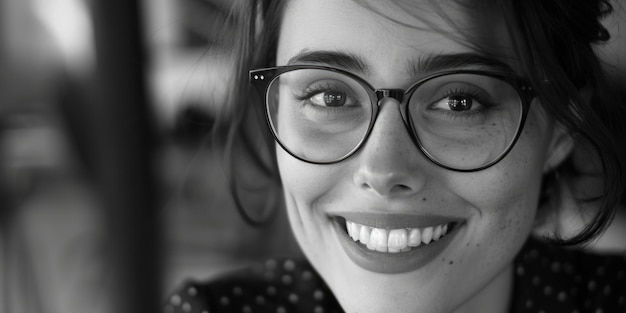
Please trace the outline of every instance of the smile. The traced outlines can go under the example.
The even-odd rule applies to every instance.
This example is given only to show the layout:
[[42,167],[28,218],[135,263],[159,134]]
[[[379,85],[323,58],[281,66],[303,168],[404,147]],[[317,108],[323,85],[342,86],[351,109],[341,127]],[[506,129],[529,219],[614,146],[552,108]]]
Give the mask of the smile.
[[448,229],[452,227],[454,223],[448,223],[421,228],[411,228],[389,229],[371,227],[354,222],[346,220],[346,228],[349,235],[354,241],[358,241],[368,249],[374,251],[390,253],[409,252],[412,248],[416,248],[422,245],[427,245],[444,237],[448,233]]
[[348,257],[357,265],[366,270],[374,272],[392,274],[408,272],[418,269],[436,260],[443,260],[445,251],[465,228],[466,223],[463,219],[449,217],[428,215],[350,212],[331,216],[332,223],[339,242]]

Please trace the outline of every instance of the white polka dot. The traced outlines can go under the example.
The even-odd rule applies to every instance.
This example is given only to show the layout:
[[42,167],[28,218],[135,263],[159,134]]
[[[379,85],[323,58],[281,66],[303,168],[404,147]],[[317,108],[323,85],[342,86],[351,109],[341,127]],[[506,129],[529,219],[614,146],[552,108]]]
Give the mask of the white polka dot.
[[624,296],[620,296],[618,300],[618,304],[623,305],[625,304],[626,300],[626,298]]
[[534,276],[532,280],[532,284],[536,286],[538,286],[539,285],[541,281],[539,277],[538,276]]
[[600,266],[599,266],[597,270],[597,275],[599,276],[603,276],[605,274],[605,270],[604,267]]
[[220,303],[224,306],[228,305],[230,303],[229,298],[225,297],[227,296],[222,296],[220,299]]
[[285,313],[287,312],[285,308],[281,306],[277,308],[276,312],[279,313]]
[[538,257],[539,255],[538,251],[536,249],[532,249],[534,250],[531,250],[529,254],[532,259],[533,257],[533,259]]
[[293,260],[289,259],[284,262],[283,266],[286,271],[291,271],[295,269],[295,264]]
[[529,299],[529,301],[528,299],[525,303],[525,307],[528,309],[532,308],[533,304],[533,301]]
[[262,296],[260,295],[256,297],[255,302],[259,305],[263,305],[265,302],[265,298]]
[[314,313],[324,313],[324,309],[320,306],[316,306],[314,310]]
[[287,285],[291,284],[293,280],[291,276],[286,274],[282,276],[281,280],[283,283],[283,284]]
[[177,294],[175,295],[174,295],[170,298],[170,302],[172,305],[176,306],[180,305],[182,301],[181,297]]
[[289,301],[292,303],[297,303],[298,301],[298,296],[294,293],[293,293],[289,295]]
[[209,311],[205,310],[203,310],[202,313],[209,313]]
[[276,288],[272,286],[268,286],[270,287],[267,287],[266,291],[268,295],[275,295],[276,293]]
[[539,310],[538,313],[545,313],[545,311],[543,310]]
[[595,312],[596,313],[603,313],[603,310],[601,308],[597,308]]
[[186,302],[182,304],[182,308],[183,312],[190,312],[191,310],[191,305],[188,303]]
[[234,287],[233,290],[233,294],[237,296],[240,296],[242,294],[242,290],[241,288],[237,286],[238,287]]
[[277,267],[277,263],[276,260],[272,259],[270,259],[265,262],[266,269],[267,268],[269,270],[273,270]]
[[242,312],[245,313],[252,313],[252,308],[251,310],[250,306],[245,306],[242,308]]
[[610,285],[606,285],[603,290],[604,294],[608,296],[609,295],[610,295],[612,290]]
[[516,272],[518,276],[522,276],[524,273],[524,267],[520,265],[520,266],[517,267]]
[[164,313],[173,313],[174,311],[174,307],[173,307],[170,305],[166,305],[164,308]]
[[554,272],[559,272],[561,267],[561,264],[560,263],[555,261],[551,265],[551,270]]
[[567,298],[567,294],[563,291],[562,291],[558,294],[557,298],[560,302],[564,302]]
[[194,296],[198,293],[197,292],[196,288],[193,287],[189,287],[188,289],[188,293],[190,296]]
[[302,279],[305,281],[307,281],[311,279],[313,275],[310,271],[307,270],[302,273]]
[[545,286],[543,290],[544,294],[544,295],[548,296],[552,294],[552,287],[550,286]]
[[587,285],[589,291],[594,291],[596,288],[596,282],[592,280],[590,282],[589,280],[588,287]]
[[322,291],[320,290],[316,290],[313,295],[314,299],[320,301],[324,298],[324,295]]

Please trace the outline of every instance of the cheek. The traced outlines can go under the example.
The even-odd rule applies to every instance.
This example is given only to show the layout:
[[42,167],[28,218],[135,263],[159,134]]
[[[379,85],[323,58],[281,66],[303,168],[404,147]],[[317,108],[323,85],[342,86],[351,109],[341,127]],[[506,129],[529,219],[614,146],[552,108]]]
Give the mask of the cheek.
[[276,152],[280,175],[283,187],[286,206],[292,230],[301,245],[312,238],[318,238],[329,231],[322,229],[330,224],[325,222],[327,218],[322,210],[315,205],[324,197],[336,190],[345,182],[345,166],[340,163],[335,165],[316,165],[300,161],[290,155],[278,146]]
[[536,110],[530,112],[523,133],[514,147],[510,152],[501,162],[486,170],[468,175],[458,175],[446,183],[470,204],[475,209],[473,236],[474,244],[489,244],[490,252],[486,253],[495,261],[511,251],[511,246],[521,245],[526,239],[535,224],[544,163],[547,158],[552,130],[541,111]]
[[293,197],[298,206],[310,206],[315,200],[329,191],[339,182],[339,178],[340,165],[319,165],[311,164],[298,160],[280,148],[276,146],[276,153],[279,172],[284,190],[286,195]]

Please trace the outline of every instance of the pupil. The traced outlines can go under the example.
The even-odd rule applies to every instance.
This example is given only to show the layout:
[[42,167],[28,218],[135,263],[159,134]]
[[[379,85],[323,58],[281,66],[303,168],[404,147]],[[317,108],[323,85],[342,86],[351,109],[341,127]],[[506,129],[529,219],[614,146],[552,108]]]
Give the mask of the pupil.
[[324,93],[324,101],[327,106],[342,106],[345,102],[345,92],[339,91],[329,91]]
[[458,111],[462,111],[469,110],[472,106],[472,100],[468,98],[466,98],[462,96],[450,96],[448,100],[448,104],[451,110]]

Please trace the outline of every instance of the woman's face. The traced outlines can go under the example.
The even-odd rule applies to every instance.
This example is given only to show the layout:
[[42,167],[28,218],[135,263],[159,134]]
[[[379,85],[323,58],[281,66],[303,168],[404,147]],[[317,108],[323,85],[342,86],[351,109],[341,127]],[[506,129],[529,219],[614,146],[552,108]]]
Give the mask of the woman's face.
[[[347,312],[487,312],[480,305],[486,301],[492,309],[506,311],[512,276],[512,260],[528,236],[534,223],[542,174],[568,154],[567,139],[535,100],[517,144],[503,160],[485,170],[466,173],[447,170],[429,161],[412,141],[403,122],[397,100],[385,98],[381,104],[378,118],[366,143],[350,158],[332,165],[316,165],[299,161],[277,146],[276,151],[291,227],[304,253],[323,277]],[[376,88],[406,88],[426,73],[407,73],[408,63],[441,55],[479,52],[443,34],[447,31],[454,34],[454,28],[445,22],[426,4],[411,3],[411,8],[400,9],[393,4],[368,1],[374,8],[369,10],[351,0],[298,0],[287,3],[280,32],[277,65],[293,64],[295,56],[320,51],[333,52],[358,58],[366,65],[367,71],[348,69],[363,78]],[[367,228],[367,237],[388,239],[393,229],[406,229],[410,238],[412,229],[419,229],[423,241],[430,231],[439,232],[437,225],[448,225],[450,231],[435,242],[423,243],[407,252],[376,252],[349,238],[344,220],[379,229]],[[517,69],[502,16],[493,12],[467,14],[451,6],[444,5],[443,9],[452,21],[482,38],[490,38],[497,52],[510,57],[503,62],[513,69]],[[491,69],[485,64],[449,64],[450,69]],[[338,67],[329,58],[314,63]],[[380,14],[392,17],[395,21],[384,18]]]

